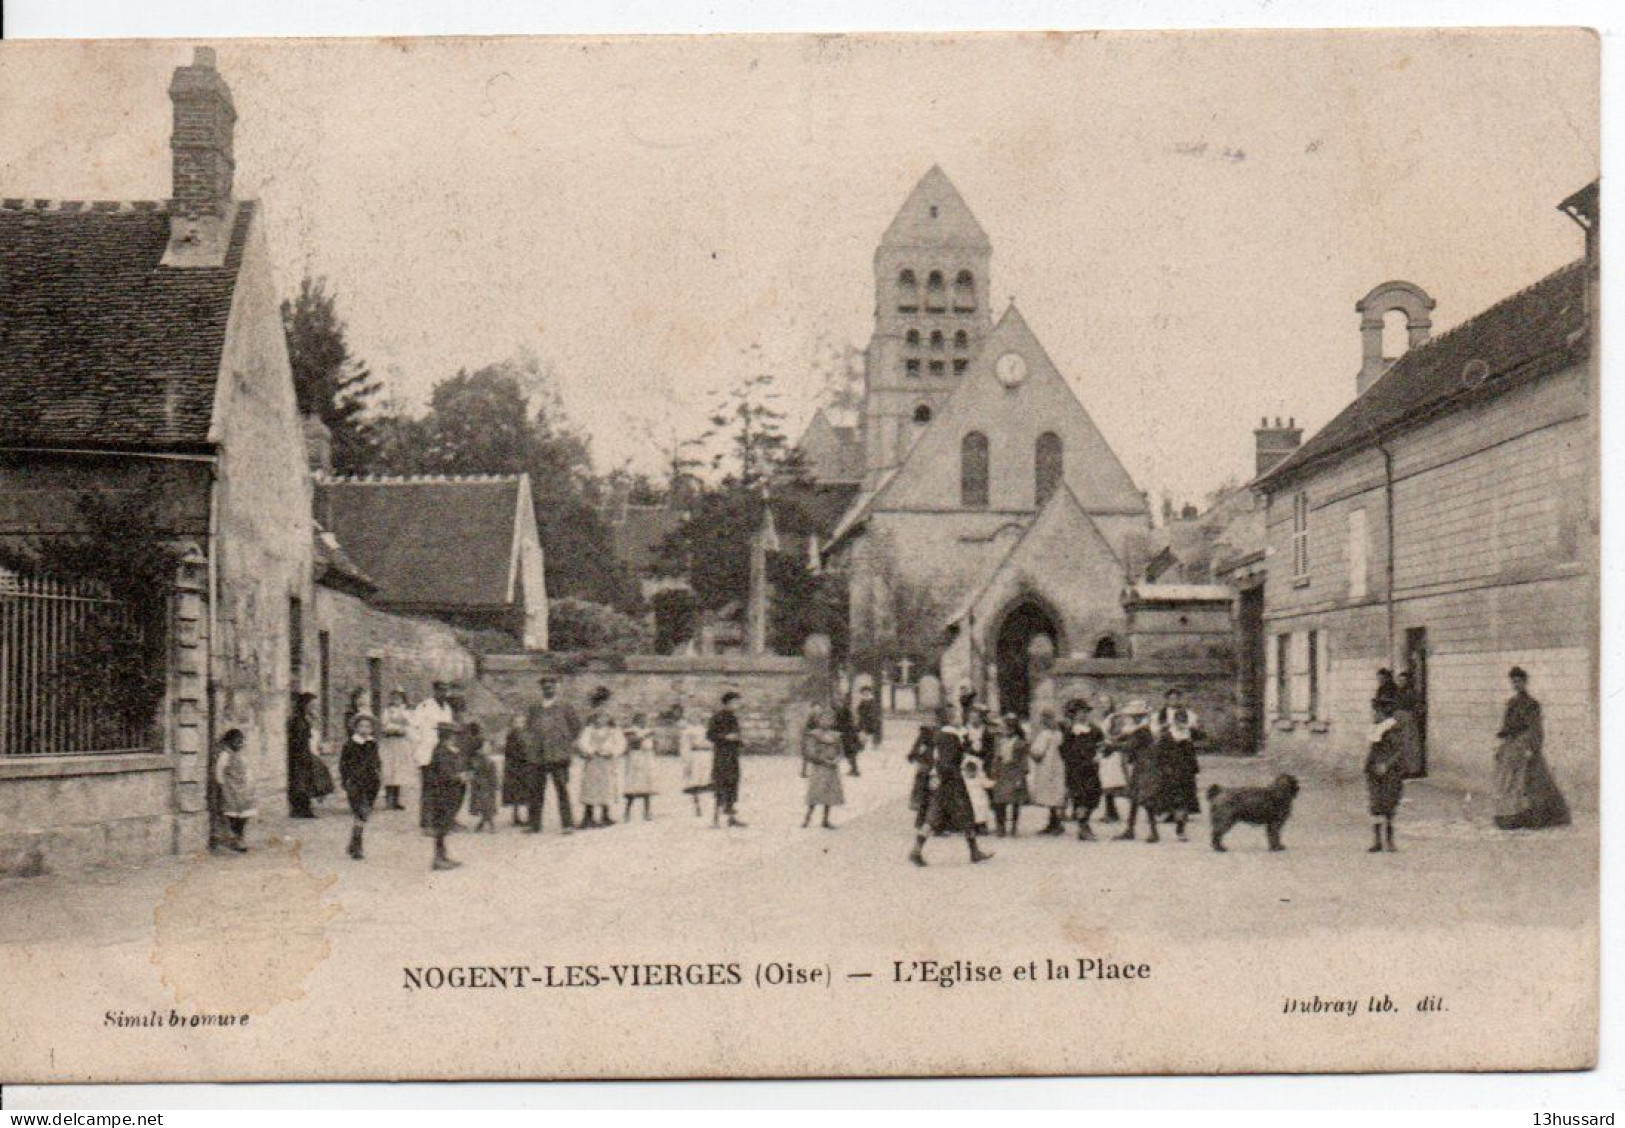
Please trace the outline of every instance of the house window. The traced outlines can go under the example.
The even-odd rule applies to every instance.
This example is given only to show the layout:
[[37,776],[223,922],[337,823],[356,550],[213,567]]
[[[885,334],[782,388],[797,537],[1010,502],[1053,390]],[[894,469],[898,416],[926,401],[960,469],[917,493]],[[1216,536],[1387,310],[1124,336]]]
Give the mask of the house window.
[[1276,636],[1275,656],[1275,712],[1278,717],[1287,718],[1291,717],[1292,685],[1292,657],[1291,634],[1284,633]]
[[945,345],[945,341],[944,334],[939,330],[934,330],[930,336],[930,348],[934,351],[941,351]]
[[1041,506],[1048,500],[1062,480],[1063,472],[1063,449],[1061,437],[1053,432],[1043,432],[1035,442],[1035,504]]
[[904,368],[906,375],[917,378],[920,374],[920,361],[916,358],[909,358],[904,361]]
[[1366,510],[1356,508],[1348,513],[1348,541],[1347,550],[1349,574],[1349,599],[1356,600],[1366,598],[1368,591],[1368,542]]
[[927,286],[926,308],[928,312],[940,313],[945,311],[944,299],[945,287],[943,274],[939,271],[933,271],[928,275]]
[[929,371],[932,376],[942,376],[945,372],[944,362],[940,360],[932,360],[929,364]]
[[329,631],[318,631],[318,688],[320,707],[320,723],[322,735],[326,739],[331,737],[331,644]]
[[911,348],[918,348],[921,340],[919,330],[910,328],[905,335],[905,344]]
[[303,658],[303,611],[301,599],[290,596],[288,604],[289,658],[290,684],[294,692],[298,692],[302,686]]
[[962,351],[968,348],[968,333],[964,330],[957,330],[954,336],[954,349]]
[[1312,720],[1321,717],[1321,693],[1320,664],[1322,641],[1322,632],[1318,630],[1306,631],[1306,670],[1308,715]]
[[1295,583],[1307,583],[1309,578],[1309,551],[1308,528],[1309,502],[1306,494],[1301,492],[1294,495],[1293,500],[1292,529],[1292,576]]
[[953,370],[956,375],[964,374],[968,367],[968,361],[963,358],[953,360]]
[[1109,659],[1118,657],[1117,641],[1113,635],[1104,635],[1099,638],[1094,646],[1093,657],[1099,659]]
[[925,404],[920,404],[914,409],[913,416],[914,423],[921,425],[928,424],[932,418],[932,411],[929,405]]
[[983,432],[969,432],[962,439],[961,460],[961,504],[963,508],[982,509],[988,508],[990,491],[989,472],[989,440]]

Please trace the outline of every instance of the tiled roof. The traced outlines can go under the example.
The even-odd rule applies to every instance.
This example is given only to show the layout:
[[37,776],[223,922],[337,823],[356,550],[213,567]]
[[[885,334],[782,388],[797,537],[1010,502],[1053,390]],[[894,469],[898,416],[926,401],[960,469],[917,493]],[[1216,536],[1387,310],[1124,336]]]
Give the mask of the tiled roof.
[[86,204],[6,199],[0,206],[0,444],[137,448],[196,448],[208,442],[216,383],[235,283],[255,205],[239,203],[223,266],[174,268],[160,265],[169,239],[169,217],[159,204]]
[[333,587],[362,594],[370,594],[377,590],[377,585],[348,555],[335,535],[318,524],[313,525],[313,571],[315,580]]
[[1288,458],[1253,483],[1267,490],[1277,488],[1326,459],[1369,443],[1374,437],[1422,420],[1460,403],[1478,402],[1521,380],[1555,372],[1582,360],[1588,347],[1584,260],[1578,260],[1500,302],[1449,331],[1405,353],[1372,386]]
[[316,484],[316,509],[325,527],[334,533],[352,560],[377,584],[376,601],[384,605],[430,609],[486,609],[508,605],[521,477],[483,477],[326,478]]

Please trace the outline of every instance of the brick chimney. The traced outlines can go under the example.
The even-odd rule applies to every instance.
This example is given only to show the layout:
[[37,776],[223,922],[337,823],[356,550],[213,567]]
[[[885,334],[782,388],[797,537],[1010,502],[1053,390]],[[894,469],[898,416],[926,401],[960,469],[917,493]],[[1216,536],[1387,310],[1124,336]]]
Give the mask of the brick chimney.
[[1288,418],[1284,425],[1280,417],[1276,417],[1272,424],[1269,418],[1261,418],[1260,426],[1255,430],[1256,476],[1262,476],[1298,449],[1302,442],[1303,431],[1295,425],[1295,418]]
[[167,266],[219,266],[223,261],[230,227],[234,165],[233,140],[236,115],[229,88],[215,68],[215,51],[209,47],[196,47],[191,65],[175,69],[169,89],[173,108],[172,151],[171,238],[164,262]]

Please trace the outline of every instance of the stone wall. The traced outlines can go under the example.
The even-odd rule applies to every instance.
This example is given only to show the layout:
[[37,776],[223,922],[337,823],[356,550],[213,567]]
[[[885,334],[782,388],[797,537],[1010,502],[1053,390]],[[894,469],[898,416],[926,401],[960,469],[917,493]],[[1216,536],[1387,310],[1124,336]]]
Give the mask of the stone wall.
[[[538,679],[545,673],[559,677],[561,696],[585,714],[589,694],[600,685],[612,691],[611,708],[618,720],[627,721],[635,711],[653,718],[678,702],[701,721],[719,706],[721,695],[730,689],[742,694],[738,709],[748,754],[778,754],[793,751],[797,745],[788,738],[802,728],[810,702],[828,699],[829,676],[826,657],[815,653],[807,657],[691,656],[626,656],[591,658],[558,654],[488,655],[481,661],[480,684],[503,707],[516,714],[539,697]],[[494,740],[498,740],[512,718],[478,716]]]
[[[376,708],[387,704],[389,692],[398,686],[404,688],[414,703],[429,695],[434,680],[468,684],[476,680],[476,656],[459,643],[454,629],[438,621],[395,614],[373,607],[354,595],[317,584],[315,591],[316,660],[319,664],[324,647],[327,655],[326,714],[328,722],[324,743],[332,747],[344,742],[343,720],[351,690],[360,686],[366,693],[366,706],[373,710],[372,691],[376,688],[379,698]],[[311,690],[321,693],[320,667]]]

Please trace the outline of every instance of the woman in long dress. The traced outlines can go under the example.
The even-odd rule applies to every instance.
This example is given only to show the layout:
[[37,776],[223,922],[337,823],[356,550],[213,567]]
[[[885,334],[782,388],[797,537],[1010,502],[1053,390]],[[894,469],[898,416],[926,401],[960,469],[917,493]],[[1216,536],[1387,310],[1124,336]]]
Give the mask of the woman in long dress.
[[926,866],[923,850],[933,832],[962,833],[966,840],[972,864],[990,859],[993,855],[981,850],[978,844],[970,798],[961,767],[969,751],[965,731],[954,725],[952,708],[944,707],[939,714],[939,726],[933,751],[933,790],[925,826],[917,832],[915,846],[908,857],[917,866]]
[[625,736],[604,707],[609,697],[608,691],[601,688],[593,693],[591,700],[594,711],[578,737],[576,751],[582,762],[580,799],[584,807],[582,829],[615,825],[608,808],[619,799],[619,763],[626,750]]
[[1041,712],[1038,730],[1033,737],[1028,752],[1032,768],[1028,784],[1030,802],[1048,811],[1049,821],[1040,833],[1046,835],[1059,835],[1063,833],[1062,821],[1068,801],[1067,780],[1067,767],[1060,753],[1062,737],[1053,710],[1046,709]]
[[380,751],[384,797],[383,810],[405,810],[401,800],[401,789],[415,773],[416,765],[411,752],[411,713],[406,690],[397,686],[392,692],[382,717]]
[[806,807],[803,828],[809,827],[816,807],[823,807],[822,827],[834,830],[830,817],[833,807],[844,805],[844,792],[839,768],[844,750],[840,736],[829,729],[822,709],[814,707],[810,712],[802,738],[801,754],[807,774]]
[[683,791],[692,798],[695,816],[703,815],[700,796],[711,790],[712,768],[712,750],[706,736],[704,726],[687,718],[683,706],[679,704],[672,708],[673,723],[677,734],[677,746],[682,772]]
[[1501,727],[1497,734],[1500,743],[1495,756],[1495,774],[1497,793],[1495,824],[1502,829],[1535,829],[1569,825],[1571,813],[1543,757],[1544,729],[1540,704],[1527,691],[1528,675],[1521,667],[1513,667],[1508,676],[1515,694],[1506,704]]

